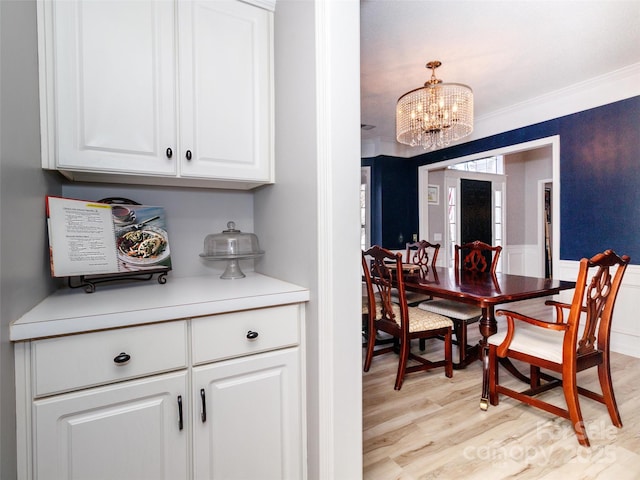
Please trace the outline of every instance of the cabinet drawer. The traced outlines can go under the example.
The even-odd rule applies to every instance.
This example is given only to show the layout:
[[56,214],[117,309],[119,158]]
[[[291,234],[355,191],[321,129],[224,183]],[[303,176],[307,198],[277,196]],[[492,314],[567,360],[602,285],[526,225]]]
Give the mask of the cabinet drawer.
[[[89,333],[34,341],[32,347],[34,396],[40,396],[132,378],[187,367],[186,345],[187,333],[186,320],[159,324]],[[116,359],[122,352],[130,357],[128,361],[117,362]]]
[[[197,318],[192,320],[192,345],[193,365],[266,351],[299,344],[300,338],[300,305],[290,305],[223,314]],[[249,332],[253,332],[258,335],[253,339]]]

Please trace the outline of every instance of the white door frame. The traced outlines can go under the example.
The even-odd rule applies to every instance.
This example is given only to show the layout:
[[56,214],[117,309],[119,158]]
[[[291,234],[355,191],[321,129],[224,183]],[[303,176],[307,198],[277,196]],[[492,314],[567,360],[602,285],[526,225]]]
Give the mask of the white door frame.
[[[545,198],[545,189],[547,184],[552,183],[552,205],[557,201],[554,199],[555,191],[554,193],[555,182],[551,179],[543,179],[538,181],[537,196],[537,221],[539,225],[537,239],[537,245],[538,251],[544,251],[545,247],[545,230],[543,227],[545,220],[545,210],[544,206]],[[551,234],[552,238],[552,242],[551,246],[552,250],[552,268],[554,268],[555,262],[555,246],[553,242],[554,232],[553,226],[557,220],[555,212],[552,209],[552,230]],[[542,255],[539,264],[540,276],[544,276],[545,270],[545,255]]]
[[365,204],[364,206],[366,218],[365,219],[365,243],[364,248],[369,248],[371,245],[371,220],[372,216],[371,211],[371,166],[361,166],[361,185],[364,184],[365,186]]

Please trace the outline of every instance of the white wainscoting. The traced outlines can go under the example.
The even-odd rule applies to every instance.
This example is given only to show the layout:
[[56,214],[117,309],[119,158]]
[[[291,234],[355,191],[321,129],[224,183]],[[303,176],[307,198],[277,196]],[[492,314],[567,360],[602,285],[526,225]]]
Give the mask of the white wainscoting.
[[504,247],[501,254],[502,264],[502,271],[510,274],[540,277],[544,277],[544,265],[541,253],[541,249],[536,245],[509,245]]
[[[640,324],[639,320],[640,314],[640,265],[629,265],[624,277],[615,306],[611,337],[611,350],[623,354],[640,358]],[[561,260],[556,271],[559,279],[574,281],[577,277],[580,262]],[[572,291],[567,291],[560,294],[561,301],[571,301]]]

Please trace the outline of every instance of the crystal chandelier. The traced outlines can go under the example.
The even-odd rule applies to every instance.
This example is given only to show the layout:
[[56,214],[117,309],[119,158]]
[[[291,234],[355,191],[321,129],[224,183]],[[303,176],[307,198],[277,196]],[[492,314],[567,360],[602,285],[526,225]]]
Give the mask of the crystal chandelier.
[[396,110],[396,126],[397,142],[411,146],[422,146],[424,150],[446,147],[452,142],[460,139],[470,134],[473,130],[473,94],[471,88],[463,84],[451,83],[444,83],[435,77],[435,69],[441,66],[441,61],[431,61],[425,66],[433,71],[431,77],[422,87],[407,92],[398,99]]

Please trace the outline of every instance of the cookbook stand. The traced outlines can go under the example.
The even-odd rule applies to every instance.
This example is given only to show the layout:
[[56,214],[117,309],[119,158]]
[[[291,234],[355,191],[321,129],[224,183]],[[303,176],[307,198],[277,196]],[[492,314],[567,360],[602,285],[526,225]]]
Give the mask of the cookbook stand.
[[166,267],[140,272],[119,273],[112,275],[83,275],[75,277],[68,277],[68,286],[73,289],[83,288],[87,294],[95,292],[97,284],[110,282],[131,281],[148,281],[153,279],[154,275],[158,274],[157,280],[159,284],[165,284],[167,280],[166,277],[171,268]]
[[[153,268],[144,270],[128,272],[120,272],[112,274],[84,275],[68,277],[68,287],[74,289],[83,288],[87,294],[95,292],[97,285],[102,283],[136,281],[147,281],[152,280],[156,274],[159,285],[167,282],[166,276],[171,269],[171,267],[164,266],[164,267]],[[97,201],[103,203],[115,205],[142,205],[132,200],[121,197],[109,197]]]

